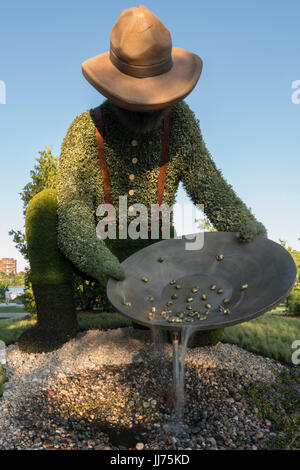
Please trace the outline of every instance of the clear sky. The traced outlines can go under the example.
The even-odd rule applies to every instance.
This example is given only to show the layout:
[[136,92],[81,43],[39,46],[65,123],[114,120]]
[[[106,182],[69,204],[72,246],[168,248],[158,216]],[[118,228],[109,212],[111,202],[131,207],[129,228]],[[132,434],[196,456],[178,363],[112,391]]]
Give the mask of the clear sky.
[[[300,79],[300,53],[299,49],[300,13],[300,0],[210,0],[202,1],[153,0],[144,2],[164,23],[171,32],[174,46],[191,50],[201,56],[204,62],[203,73],[197,86],[187,100],[199,119],[203,135],[215,161],[227,180],[268,230],[270,238],[276,241],[282,238],[295,248],[300,249],[299,189],[300,171],[300,104],[292,104],[292,82]],[[0,104],[0,126],[1,190],[0,257],[12,256],[18,258],[20,270],[25,265],[8,236],[8,229],[21,229],[23,225],[22,205],[18,194],[27,182],[39,150],[51,145],[55,156],[59,154],[62,140],[68,127],[76,115],[100,103],[103,99],[85,80],[81,74],[81,63],[88,58],[108,50],[110,30],[123,9],[139,5],[134,1],[70,0],[53,0],[49,2],[34,0],[14,0],[0,3],[0,80],[6,83],[6,104]],[[186,197],[181,189],[178,194],[178,202],[184,202]]]

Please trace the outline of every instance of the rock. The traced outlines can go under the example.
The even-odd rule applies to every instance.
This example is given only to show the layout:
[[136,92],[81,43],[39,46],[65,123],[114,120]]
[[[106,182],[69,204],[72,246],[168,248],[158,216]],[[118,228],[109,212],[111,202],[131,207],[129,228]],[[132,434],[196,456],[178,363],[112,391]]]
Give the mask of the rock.
[[[186,394],[185,413],[186,427],[183,432],[177,432],[176,426],[161,426],[161,423],[172,423],[172,392],[169,387],[172,379],[172,370],[170,366],[171,346],[165,345],[166,358],[159,363],[141,336],[135,336],[132,328],[106,331],[95,330],[82,333],[55,352],[36,355],[24,355],[15,344],[7,347],[7,362],[5,369],[8,380],[4,396],[0,398],[0,450],[18,449],[22,450],[45,449],[103,450],[137,448],[153,450],[190,449],[262,449],[265,442],[278,434],[270,433],[271,423],[260,415],[259,410],[238,394],[242,387],[257,380],[270,383],[274,376],[274,371],[284,370],[281,364],[250,353],[234,345],[220,343],[213,347],[188,349],[186,357]],[[128,436],[135,436],[135,444],[129,445],[121,432],[118,445],[110,443],[110,432],[107,425],[117,431],[119,427],[128,429]],[[136,426],[142,426],[137,435],[133,433]],[[105,423],[106,429],[96,427],[100,423]],[[142,361],[133,363],[134,357],[140,357]]]
[[207,439],[207,442],[210,443],[211,446],[215,447],[216,445],[216,440],[212,437],[211,437]]
[[199,427],[195,427],[191,429],[191,432],[194,434],[198,434],[201,430],[201,428]]

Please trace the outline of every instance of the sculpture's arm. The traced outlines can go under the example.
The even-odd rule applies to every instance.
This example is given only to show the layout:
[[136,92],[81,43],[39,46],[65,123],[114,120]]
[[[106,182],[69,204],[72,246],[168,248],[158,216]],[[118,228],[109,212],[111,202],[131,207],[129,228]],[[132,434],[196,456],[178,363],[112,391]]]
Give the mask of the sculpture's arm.
[[96,237],[96,222],[94,202],[94,188],[92,174],[92,164],[91,157],[87,151],[89,147],[89,124],[87,116],[86,134],[79,117],[73,121],[64,140],[59,163],[58,180],[58,243],[61,250],[73,263],[78,268],[85,273],[101,282],[105,282],[108,275],[122,280],[125,276],[124,271],[116,257],[112,254],[103,241]]
[[268,236],[265,227],[258,221],[247,207],[236,194],[232,188],[226,181],[222,175],[221,171],[217,169],[204,143],[198,123],[195,119],[193,114],[190,110],[189,128],[186,131],[184,142],[182,149],[184,162],[184,168],[181,178],[186,189],[195,204],[203,204],[205,212],[215,228],[219,231],[227,231],[238,232],[241,241],[248,241],[257,235]]

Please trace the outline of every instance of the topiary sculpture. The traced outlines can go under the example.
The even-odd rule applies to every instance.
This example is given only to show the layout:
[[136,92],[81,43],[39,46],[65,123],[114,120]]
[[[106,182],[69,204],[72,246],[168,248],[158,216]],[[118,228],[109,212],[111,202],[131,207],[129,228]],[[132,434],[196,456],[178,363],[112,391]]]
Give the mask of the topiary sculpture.
[[[119,196],[127,195],[129,204],[143,203],[149,211],[152,204],[174,204],[179,182],[182,181],[193,202],[204,205],[206,214],[217,230],[238,232],[241,241],[248,241],[257,235],[266,235],[265,229],[237,196],[215,165],[204,143],[198,123],[193,113],[183,99],[194,87],[201,73],[202,61],[198,56],[172,47],[169,33],[159,20],[144,6],[124,11],[112,31],[110,58],[105,53],[82,64],[84,75],[100,92],[109,98],[98,108],[84,112],[73,121],[63,141],[58,171],[57,199],[54,191],[44,191],[32,200],[26,213],[26,229],[31,267],[33,289],[37,299],[38,325],[21,336],[18,346],[27,351],[49,350],[58,346],[76,331],[76,322],[72,299],[71,265],[81,272],[105,285],[109,276],[122,280],[126,276],[120,262],[136,250],[156,240],[100,240],[96,235],[96,208],[108,201],[113,203],[118,214]],[[139,30],[139,40],[125,36]],[[119,37],[125,22],[129,26]],[[121,56],[129,44],[134,45]],[[155,57],[159,64],[152,64]],[[164,60],[159,60],[160,53]]]

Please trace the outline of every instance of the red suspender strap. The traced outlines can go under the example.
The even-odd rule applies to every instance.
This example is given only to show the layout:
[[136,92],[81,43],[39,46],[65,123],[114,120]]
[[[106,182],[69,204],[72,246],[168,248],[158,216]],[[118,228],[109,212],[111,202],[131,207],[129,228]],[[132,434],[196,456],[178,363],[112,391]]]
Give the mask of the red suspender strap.
[[168,156],[171,126],[172,108],[171,108],[168,113],[164,120],[164,130],[162,150],[161,153],[160,168],[158,180],[157,194],[157,198],[159,206],[162,204],[163,197],[165,184],[166,174],[168,162]]
[[96,132],[98,151],[99,155],[100,165],[102,175],[104,188],[105,204],[113,204],[111,194],[111,184],[105,156],[104,151],[103,127],[103,124],[101,108],[100,106],[93,109],[95,118],[96,128]]
[[[105,204],[113,204],[111,194],[111,184],[104,151],[103,126],[101,107],[100,106],[93,109],[95,119],[97,143],[101,170],[104,186]],[[157,198],[159,207],[162,203],[164,191],[167,167],[171,125],[172,110],[171,108],[164,120],[163,144],[162,147],[157,192]]]

